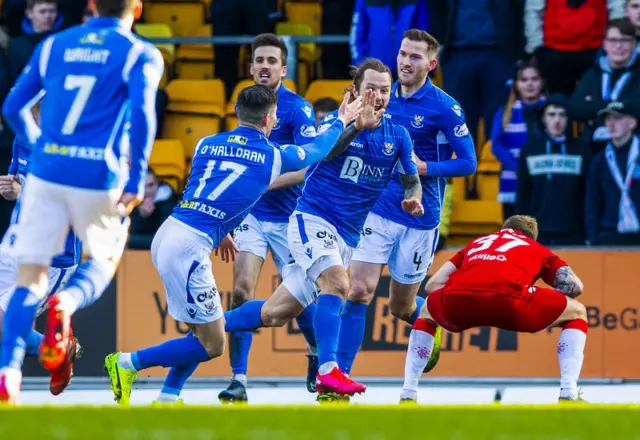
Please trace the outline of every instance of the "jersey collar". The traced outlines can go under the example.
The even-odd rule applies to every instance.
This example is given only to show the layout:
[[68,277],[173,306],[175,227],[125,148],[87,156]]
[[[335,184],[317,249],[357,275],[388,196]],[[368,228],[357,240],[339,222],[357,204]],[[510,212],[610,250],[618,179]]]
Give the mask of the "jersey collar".
[[277,90],[275,90],[275,93],[278,98],[280,98],[283,93],[287,90],[285,86],[283,81],[281,81],[281,83]]
[[111,17],[93,17],[88,20],[87,25],[94,27],[100,28],[115,27],[122,27],[122,24],[119,18]]
[[402,98],[400,95],[400,84],[399,80],[394,83],[392,89],[392,93],[395,97],[403,99],[414,99],[418,100],[423,98],[431,87],[433,86],[428,76],[425,84],[416,92],[408,98]]

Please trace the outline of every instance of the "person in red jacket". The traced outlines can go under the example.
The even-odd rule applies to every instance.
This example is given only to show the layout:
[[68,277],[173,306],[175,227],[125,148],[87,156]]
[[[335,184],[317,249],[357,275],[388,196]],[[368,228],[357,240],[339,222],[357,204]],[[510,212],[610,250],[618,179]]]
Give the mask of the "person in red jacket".
[[624,2],[620,0],[527,0],[525,6],[525,20],[526,52],[536,57],[543,76],[547,81],[549,94],[560,93],[570,96],[582,75],[592,64],[597,52],[603,41],[607,22],[613,19],[622,18],[624,14]]

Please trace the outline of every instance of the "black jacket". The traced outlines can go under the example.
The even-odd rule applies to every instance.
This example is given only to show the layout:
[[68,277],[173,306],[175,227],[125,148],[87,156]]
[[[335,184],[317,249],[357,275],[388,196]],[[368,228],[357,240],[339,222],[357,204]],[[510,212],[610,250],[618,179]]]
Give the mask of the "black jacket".
[[[521,150],[517,175],[516,210],[518,214],[531,215],[538,220],[539,230],[544,233],[568,233],[575,234],[584,233],[584,204],[587,175],[591,158],[590,145],[575,139],[568,139],[564,142],[553,141],[546,135],[530,139]],[[564,155],[562,145],[564,145]]]
[[169,185],[161,184],[158,190],[155,202],[155,210],[150,216],[146,217],[141,216],[138,208],[134,209],[131,215],[131,229],[128,247],[131,249],[150,249],[151,243],[155,234],[164,221],[170,216],[178,201],[178,197],[173,191]]
[[[499,43],[504,54],[515,62],[524,56],[525,39],[524,34],[524,0],[488,0],[490,10],[493,17]],[[440,56],[441,63],[445,65],[451,42],[453,38],[455,21],[459,2],[455,0],[427,0],[429,12],[430,32],[440,43],[444,47]]]

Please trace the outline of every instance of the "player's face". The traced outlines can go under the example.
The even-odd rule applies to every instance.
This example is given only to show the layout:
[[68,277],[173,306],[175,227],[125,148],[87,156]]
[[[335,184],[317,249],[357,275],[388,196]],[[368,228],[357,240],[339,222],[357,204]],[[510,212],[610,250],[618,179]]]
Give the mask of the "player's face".
[[640,28],[640,0],[630,0],[627,4],[625,8],[625,15],[629,20],[636,28]]
[[605,116],[605,123],[612,140],[623,139],[630,137],[637,125],[636,119],[629,115],[609,114]]
[[435,69],[437,62],[435,58],[428,55],[428,46],[426,42],[422,41],[414,41],[405,38],[402,42],[397,58],[397,62],[398,78],[401,84],[408,87],[424,81],[431,70]]
[[250,68],[250,72],[256,84],[265,85],[274,88],[279,87],[282,78],[286,76],[287,69],[282,62],[282,52],[280,48],[273,46],[265,46],[256,48]]
[[48,32],[52,30],[57,16],[57,7],[56,3],[36,3],[32,9],[26,11],[27,16],[32,22],[34,31],[37,33]]
[[376,95],[376,100],[375,107],[376,111],[387,107],[390,97],[392,83],[391,76],[385,72],[380,72],[370,69],[364,72],[363,80],[358,93],[360,96],[364,96],[364,93],[368,90],[374,91]]
[[537,69],[531,67],[523,69],[519,74],[516,83],[519,96],[526,102],[534,102],[538,100],[542,91],[542,79]]
[[563,136],[567,127],[568,118],[566,109],[554,105],[550,105],[545,108],[543,116],[543,123],[551,137],[555,138],[559,138]]
[[148,173],[146,177],[145,186],[145,198],[149,198],[153,200],[155,197],[159,186],[158,181],[155,175]]
[[614,67],[622,67],[627,65],[631,58],[636,46],[636,39],[630,36],[624,35],[616,28],[610,28],[607,32],[603,46],[611,64]]

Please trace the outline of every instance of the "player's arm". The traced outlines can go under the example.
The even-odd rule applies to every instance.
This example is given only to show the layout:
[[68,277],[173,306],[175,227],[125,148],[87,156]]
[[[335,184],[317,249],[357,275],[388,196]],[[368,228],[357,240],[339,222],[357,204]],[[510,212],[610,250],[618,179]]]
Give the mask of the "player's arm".
[[575,298],[583,293],[583,289],[584,287],[582,282],[569,266],[563,266],[556,270],[552,285],[558,291],[571,298]]
[[18,176],[19,168],[18,143],[14,140],[12,148],[12,156],[7,175],[0,176],[0,196],[11,201],[16,200],[21,191],[21,184]]
[[23,70],[4,102],[2,112],[5,120],[14,132],[34,144],[40,135],[41,131],[33,116],[31,109],[35,104],[44,94],[42,83],[42,78],[46,72],[48,63],[48,59],[53,41],[53,37],[49,37],[36,47],[27,65]]
[[470,245],[465,248],[457,252],[450,260],[443,264],[434,275],[430,278],[425,287],[426,292],[429,294],[444,287],[453,273],[462,266],[467,251]]
[[474,143],[472,137],[467,128],[462,110],[459,105],[456,104],[451,107],[443,108],[439,119],[439,129],[445,136],[451,147],[455,153],[456,157],[449,160],[438,162],[427,161],[427,176],[440,177],[459,177],[471,175],[475,172],[477,165],[477,161]]
[[289,172],[278,176],[268,188],[268,191],[283,189],[298,185],[304,181],[305,175],[308,167],[298,171]]
[[123,80],[127,83],[130,102],[130,168],[129,179],[125,186],[122,202],[127,210],[134,208],[136,200],[140,200],[144,191],[144,184],[148,166],[148,162],[155,137],[157,128],[157,120],[155,106],[158,86],[163,73],[164,65],[160,52],[153,47],[145,45],[141,47],[133,45],[132,51],[139,50],[139,56],[130,70],[123,71]]
[[415,216],[421,216],[425,213],[422,204],[422,187],[417,168],[413,158],[413,143],[407,130],[402,127],[399,147],[397,169],[399,173],[400,180],[404,190],[404,197],[402,203],[403,209],[408,213]]
[[[336,142],[329,154],[324,158],[324,162],[330,160],[340,155],[345,152],[351,143],[358,135],[362,131],[356,128],[355,124],[352,124],[345,128],[345,129]],[[319,125],[319,130],[325,129],[323,124]]]

